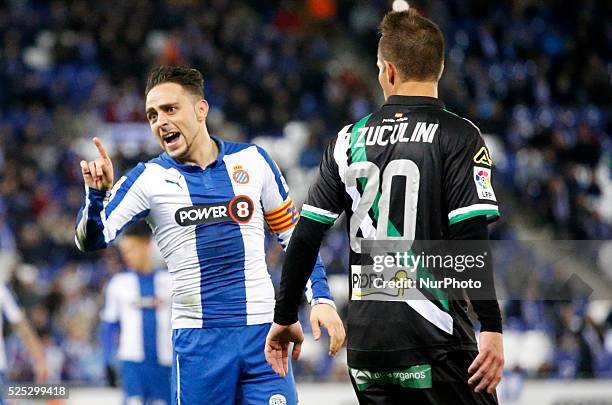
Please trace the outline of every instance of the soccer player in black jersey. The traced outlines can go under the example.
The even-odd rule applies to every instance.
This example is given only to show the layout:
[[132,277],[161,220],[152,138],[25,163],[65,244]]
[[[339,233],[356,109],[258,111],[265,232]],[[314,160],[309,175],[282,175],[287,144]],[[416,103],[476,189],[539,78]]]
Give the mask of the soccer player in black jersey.
[[[491,159],[478,129],[471,122],[448,111],[438,97],[437,87],[444,66],[444,40],[437,25],[412,10],[388,13],[382,21],[378,53],[379,81],[387,101],[379,110],[342,129],[325,151],[317,177],[302,208],[302,217],[288,248],[274,320],[266,344],[266,358],[280,376],[287,374],[289,343],[294,342],[292,356],[297,359],[303,337],[297,314],[304,286],[313,267],[323,236],[341,213],[345,212],[350,242],[350,284],[351,298],[348,311],[348,361],[350,376],[360,404],[497,404],[495,389],[502,378],[503,354],[501,316],[494,289],[487,224],[499,217],[496,197],[491,185]],[[469,281],[481,287],[446,288],[434,282],[442,280],[444,274],[436,271],[442,265],[416,261],[437,250],[442,244],[451,258],[451,274],[458,283]],[[478,348],[468,313],[466,295],[481,325]],[[463,270],[467,255],[476,257],[478,271]]]

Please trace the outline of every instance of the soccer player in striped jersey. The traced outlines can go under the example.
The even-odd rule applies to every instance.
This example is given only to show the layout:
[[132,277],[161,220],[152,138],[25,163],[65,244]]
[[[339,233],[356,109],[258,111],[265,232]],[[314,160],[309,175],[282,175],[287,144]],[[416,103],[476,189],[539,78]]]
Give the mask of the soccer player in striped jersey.
[[[47,368],[47,364],[42,345],[36,334],[32,328],[7,287],[4,283],[0,283],[0,387],[6,383],[6,376],[7,362],[4,344],[3,321],[5,317],[8,320],[27,348],[32,357],[32,362],[35,380],[39,384],[46,382],[48,372]],[[0,405],[3,405],[3,400],[0,396]]]
[[[444,65],[444,39],[438,27],[412,10],[387,13],[382,22],[378,53],[379,80],[386,102],[379,110],[342,129],[324,153],[319,172],[301,212],[302,218],[288,247],[273,324],[266,343],[266,358],[281,376],[286,373],[289,342],[295,342],[294,359],[299,353],[302,337],[297,311],[302,287],[309,275],[324,234],[342,212],[346,212],[350,242],[350,276],[351,298],[348,311],[348,362],[351,379],[360,404],[496,404],[495,389],[501,378],[503,361],[501,316],[494,289],[487,225],[499,216],[496,198],[491,185],[491,159],[478,129],[471,122],[447,111],[438,97],[437,87]],[[481,324],[479,349],[468,313],[465,292]],[[466,271],[467,256],[472,264]]]
[[105,305],[101,316],[102,344],[105,360],[109,363],[115,350],[115,344],[117,333],[119,343],[116,356],[121,362],[120,372],[126,405],[169,405],[171,396],[171,374],[172,356],[170,303],[171,299],[171,282],[169,273],[165,270],[154,269],[152,261],[150,245],[151,233],[147,225],[141,220],[134,223],[125,230],[118,243],[119,251],[129,271],[118,273],[112,277],[106,289]]
[[[294,405],[297,401],[293,378],[279,378],[266,362],[263,352],[265,337],[273,319],[274,291],[265,261],[264,240],[266,224],[277,236],[283,247],[287,246],[299,216],[289,195],[287,185],[276,164],[265,151],[256,145],[227,142],[208,134],[205,121],[209,108],[203,94],[203,78],[197,70],[178,67],[161,67],[151,71],[146,88],[146,115],[153,133],[164,151],[159,157],[137,166],[113,186],[112,163],[100,140],[94,138],[100,157],[94,161],[80,163],[85,184],[85,201],[77,219],[76,244],[82,250],[93,250],[107,247],[126,225],[144,217],[150,226],[172,278],[173,375],[172,380],[172,403],[195,404],[269,403]],[[318,259],[305,290],[312,304],[311,315],[315,338],[319,338],[319,324],[329,330],[332,354],[336,353],[344,338],[344,329],[333,304],[322,263]]]

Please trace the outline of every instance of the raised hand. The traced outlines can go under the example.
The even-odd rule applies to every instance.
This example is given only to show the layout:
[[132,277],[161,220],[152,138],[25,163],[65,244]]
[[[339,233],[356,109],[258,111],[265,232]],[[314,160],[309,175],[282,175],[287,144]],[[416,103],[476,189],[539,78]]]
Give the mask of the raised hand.
[[109,190],[112,188],[114,177],[112,162],[99,138],[95,137],[94,136],[93,141],[97,148],[99,153],[99,158],[93,161],[88,162],[84,160],[80,161],[80,165],[85,183],[88,187],[103,191]]

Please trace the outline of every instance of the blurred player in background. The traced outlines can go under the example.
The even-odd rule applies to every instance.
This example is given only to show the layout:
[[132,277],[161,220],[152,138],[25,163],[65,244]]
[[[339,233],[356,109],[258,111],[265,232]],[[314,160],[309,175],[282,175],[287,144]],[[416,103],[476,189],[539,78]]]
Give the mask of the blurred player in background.
[[[352,293],[348,314],[348,362],[351,379],[360,404],[497,404],[495,389],[501,378],[503,362],[501,314],[495,296],[487,224],[499,217],[496,198],[491,187],[491,161],[480,132],[471,122],[445,110],[437,91],[444,64],[444,38],[437,25],[412,10],[387,13],[382,22],[378,53],[379,79],[386,101],[381,109],[342,129],[325,151],[319,173],[302,208],[302,217],[289,246],[283,269],[280,294],[266,347],[266,355],[271,365],[283,376],[286,372],[289,342],[295,342],[293,357],[298,357],[303,336],[297,317],[301,291],[316,258],[323,236],[342,212],[347,212],[349,228]],[[409,291],[410,299],[392,301],[378,295],[361,296],[353,280],[363,274],[373,262],[365,250],[364,240],[391,241],[403,240],[416,251],[420,241],[445,240],[470,240],[475,253],[486,252],[488,265],[468,275],[479,279],[487,295],[484,300],[474,289],[466,291],[481,324],[479,352],[464,299],[452,299],[444,289],[424,289],[420,283]],[[416,278],[426,278],[427,269],[419,269]]]
[[[45,382],[47,378],[47,366],[43,348],[41,343],[14,299],[12,295],[4,283],[0,283],[0,387],[6,383],[6,374],[7,366],[6,355],[4,347],[3,320],[5,318],[11,323],[13,328],[22,340],[31,355],[35,381],[38,385]],[[2,397],[0,397],[0,405],[3,403]]]
[[[100,140],[93,138],[101,157],[93,162],[80,161],[86,188],[85,201],[77,219],[76,242],[80,250],[93,250],[107,247],[126,225],[140,218],[147,219],[172,277],[173,374],[172,381],[173,403],[194,404],[270,403],[277,404],[295,404],[297,400],[293,379],[278,377],[266,362],[262,349],[273,317],[274,289],[266,266],[264,244],[266,223],[286,248],[299,216],[288,193],[288,187],[277,166],[264,150],[255,145],[226,142],[209,134],[205,122],[209,108],[203,93],[203,78],[198,70],[179,67],[161,67],[151,71],[146,88],[146,116],[155,137],[165,153],[146,163],[140,163],[113,186],[113,170],[111,161]],[[334,354],[344,339],[344,329],[333,304],[322,263],[318,259],[305,291],[313,304],[311,320],[328,328]]]
[[168,271],[154,269],[151,257],[151,231],[145,222],[138,221],[128,227],[120,238],[118,246],[122,257],[129,271],[114,275],[107,286],[105,304],[102,314],[102,343],[105,360],[109,362],[114,351],[116,333],[120,334],[117,356],[121,363],[122,384],[127,405],[149,404],[162,405],[170,403],[171,393],[170,389],[172,357],[171,326],[171,280]]

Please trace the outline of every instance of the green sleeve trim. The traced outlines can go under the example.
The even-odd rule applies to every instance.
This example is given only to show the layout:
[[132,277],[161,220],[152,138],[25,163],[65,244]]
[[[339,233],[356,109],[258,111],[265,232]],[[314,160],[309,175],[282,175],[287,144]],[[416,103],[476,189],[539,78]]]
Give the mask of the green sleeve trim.
[[500,217],[499,210],[493,209],[486,209],[482,210],[476,210],[457,215],[453,217],[449,221],[449,226],[454,224],[473,217],[484,215],[487,217],[487,222],[492,222],[496,220]]
[[303,209],[302,208],[301,216],[305,217],[310,219],[327,225],[331,225],[335,222],[334,218],[327,217],[323,215],[315,213],[314,212]]

